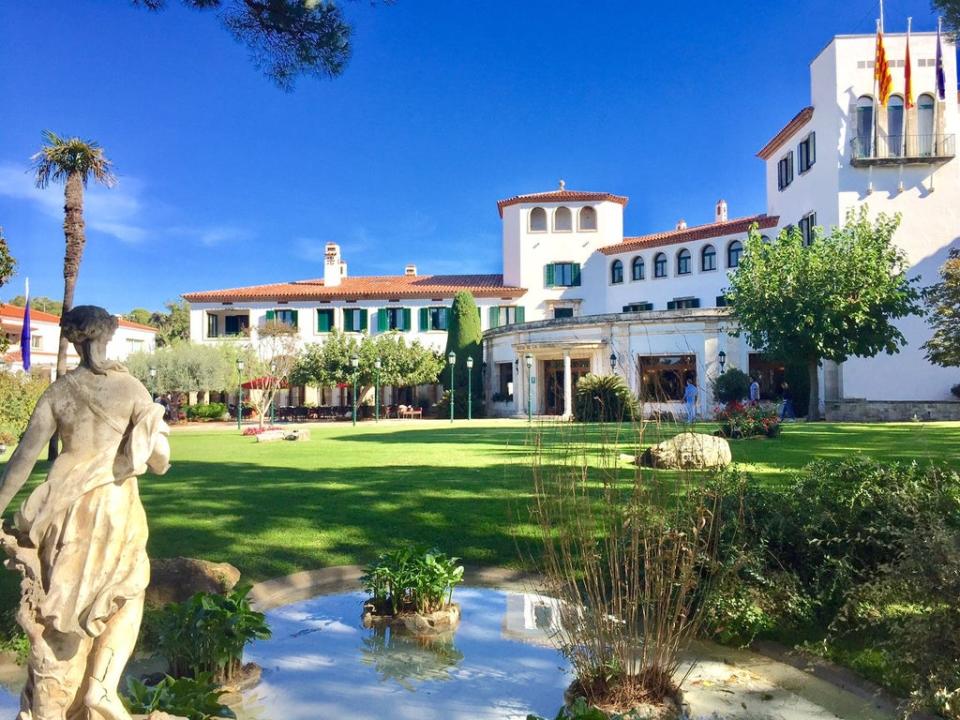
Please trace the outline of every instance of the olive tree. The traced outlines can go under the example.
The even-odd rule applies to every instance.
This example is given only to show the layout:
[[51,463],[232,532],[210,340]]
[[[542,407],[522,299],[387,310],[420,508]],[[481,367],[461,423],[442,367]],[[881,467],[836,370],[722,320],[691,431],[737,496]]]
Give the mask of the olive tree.
[[824,359],[840,363],[853,356],[872,357],[880,353],[895,354],[907,341],[894,321],[921,312],[920,293],[908,277],[905,253],[892,242],[900,218],[881,215],[872,223],[864,206],[858,213],[848,212],[845,224],[824,235],[818,227],[814,240],[807,246],[798,230],[782,231],[774,243],[764,242],[755,224],[748,236],[737,271],[733,273],[726,294],[737,323],[732,334],[745,336],[751,346],[771,356],[806,363],[810,383],[809,418],[819,419],[819,395],[818,368]]

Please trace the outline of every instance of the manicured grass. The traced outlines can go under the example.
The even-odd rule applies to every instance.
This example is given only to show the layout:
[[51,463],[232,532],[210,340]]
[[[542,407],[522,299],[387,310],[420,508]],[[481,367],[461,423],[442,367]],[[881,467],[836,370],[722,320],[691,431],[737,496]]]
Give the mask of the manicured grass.
[[[176,429],[171,437],[173,467],[165,477],[143,476],[140,487],[151,527],[150,552],[154,558],[180,555],[232,562],[252,581],[310,568],[370,561],[381,549],[406,541],[435,545],[474,564],[512,564],[518,559],[516,536],[530,534],[525,519],[530,485],[529,427],[521,421],[425,422],[406,422],[312,425],[310,442],[260,444],[229,429]],[[792,470],[816,458],[846,456],[859,452],[894,461],[960,461],[960,423],[866,425],[787,424],[780,439],[753,439],[733,442],[734,461],[742,464],[757,482],[777,484]],[[544,425],[547,446],[568,438],[593,443],[606,430],[578,425]],[[18,579],[6,572],[0,582],[0,608],[12,606]],[[620,450],[629,453],[638,442],[626,432],[619,437]],[[668,428],[650,428],[645,442],[676,432]],[[30,486],[40,481],[47,467],[41,462]],[[5,513],[10,516],[29,489]],[[624,463],[624,478],[633,471]]]

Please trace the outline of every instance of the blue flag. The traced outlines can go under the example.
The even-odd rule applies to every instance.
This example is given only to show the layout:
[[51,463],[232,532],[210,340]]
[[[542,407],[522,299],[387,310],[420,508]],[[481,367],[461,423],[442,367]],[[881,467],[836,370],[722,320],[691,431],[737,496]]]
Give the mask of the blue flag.
[[25,288],[26,298],[20,342],[22,365],[24,372],[29,371],[31,366],[31,329],[29,285],[29,281],[27,279]]
[[945,75],[943,63],[940,29],[938,25],[937,37],[936,58],[936,77],[937,95],[940,100],[945,100],[946,91],[945,86]]

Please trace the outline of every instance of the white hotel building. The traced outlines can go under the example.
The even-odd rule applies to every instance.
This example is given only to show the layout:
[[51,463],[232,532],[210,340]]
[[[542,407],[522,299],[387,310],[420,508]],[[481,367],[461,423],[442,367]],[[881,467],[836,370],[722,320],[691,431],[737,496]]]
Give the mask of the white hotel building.
[[[713,223],[636,236],[624,235],[623,210],[628,198],[605,192],[583,192],[560,189],[501,200],[503,272],[497,275],[425,276],[409,265],[401,276],[349,277],[337,244],[328,243],[323,278],[232,289],[189,293],[192,340],[205,343],[232,341],[273,317],[297,325],[302,342],[321,342],[332,327],[355,333],[399,332],[443,350],[447,309],[457,290],[469,289],[478,300],[484,332],[483,380],[489,407],[495,414],[526,415],[529,396],[534,414],[569,416],[576,379],[584,373],[620,372],[650,410],[675,410],[685,377],[693,377],[702,390],[700,411],[707,416],[713,405],[708,386],[720,370],[721,352],[727,365],[758,373],[767,387],[775,383],[781,370],[729,333],[734,322],[722,299],[729,273],[735,271],[744,238],[754,223],[770,238],[792,225],[812,237],[812,227],[841,225],[848,210],[868,205],[870,213],[903,214],[896,237],[923,286],[934,282],[950,247],[960,241],[960,166],[954,154],[958,119],[956,51],[944,38],[947,99],[937,99],[935,75],[936,34],[915,32],[911,37],[915,108],[903,107],[904,35],[885,35],[895,91],[886,109],[873,102],[874,35],[834,37],[811,64],[811,101],[757,153],[766,165],[766,212],[728,219],[726,203],[718,200]],[[914,318],[901,325],[909,343],[899,354],[824,365],[819,378],[828,418],[960,418],[960,403],[951,402],[950,387],[958,381],[957,373],[927,363],[920,348],[931,332],[923,319]]]

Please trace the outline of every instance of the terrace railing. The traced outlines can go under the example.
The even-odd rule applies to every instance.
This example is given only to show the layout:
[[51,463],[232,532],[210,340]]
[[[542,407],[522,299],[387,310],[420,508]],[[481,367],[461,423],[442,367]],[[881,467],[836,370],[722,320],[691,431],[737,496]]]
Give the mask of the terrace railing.
[[856,166],[892,164],[927,164],[943,162],[955,157],[955,136],[951,134],[928,134],[924,135],[892,135],[875,138],[869,137],[854,137],[851,142],[851,163]]

